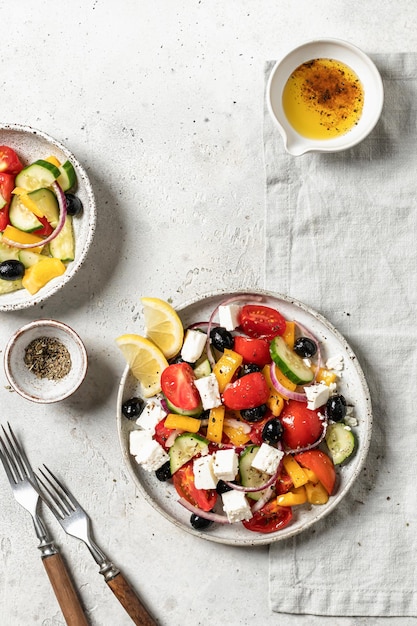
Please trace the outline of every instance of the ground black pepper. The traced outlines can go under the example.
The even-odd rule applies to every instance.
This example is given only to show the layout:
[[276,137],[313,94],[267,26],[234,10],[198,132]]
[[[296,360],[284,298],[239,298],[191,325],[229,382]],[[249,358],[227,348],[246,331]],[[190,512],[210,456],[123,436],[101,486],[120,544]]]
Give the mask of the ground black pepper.
[[24,362],[29,369],[39,378],[47,378],[53,380],[59,380],[68,374],[71,368],[71,357],[69,352],[63,343],[56,338],[43,336],[35,339],[29,343],[25,350]]

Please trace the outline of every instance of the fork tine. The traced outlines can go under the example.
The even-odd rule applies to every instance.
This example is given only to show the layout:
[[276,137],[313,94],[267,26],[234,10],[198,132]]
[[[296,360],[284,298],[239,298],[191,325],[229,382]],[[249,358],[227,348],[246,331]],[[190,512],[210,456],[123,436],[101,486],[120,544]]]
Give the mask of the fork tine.
[[[20,468],[16,461],[16,459],[10,439],[2,424],[3,435],[7,443],[0,437],[1,444],[3,456],[8,466],[10,473],[12,477],[12,483],[16,484],[24,479],[24,474],[22,474],[22,468]],[[8,443],[8,446],[5,444]]]
[[30,463],[23,448],[20,444],[15,435],[9,422],[7,423],[11,437],[11,439],[8,437],[4,427],[2,427],[4,431],[15,458],[18,462],[20,468],[23,474],[29,477],[36,485],[36,478]]
[[9,459],[5,456],[7,453],[3,441],[0,436],[0,459],[2,463],[9,481],[11,485],[12,485],[16,484],[16,480],[14,475],[12,471],[11,470]]
[[43,465],[44,469],[49,473],[48,477],[40,467],[39,470],[47,484],[43,481],[41,481],[43,486],[55,504],[59,509],[61,513],[61,517],[68,516],[78,508],[81,508],[79,504],[63,485],[49,469],[46,465]]

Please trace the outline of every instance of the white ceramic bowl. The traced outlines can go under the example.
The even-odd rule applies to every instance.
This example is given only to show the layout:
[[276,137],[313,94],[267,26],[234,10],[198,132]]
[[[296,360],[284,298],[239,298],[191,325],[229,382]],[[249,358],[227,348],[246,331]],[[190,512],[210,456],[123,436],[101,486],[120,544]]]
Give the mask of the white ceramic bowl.
[[[294,49],[275,65],[271,72],[268,82],[266,95],[268,109],[283,139],[285,148],[291,155],[298,156],[311,151],[322,152],[336,152],[350,148],[362,141],[376,125],[382,111],[384,96],[382,79],[373,61],[357,47],[344,41],[333,39],[325,39],[308,42]],[[308,61],[319,58],[328,58],[339,61],[347,65],[355,72],[362,84],[364,91],[364,105],[362,114],[357,124],[345,134],[331,139],[317,140],[309,139],[297,133],[287,119],[283,109],[282,99],[283,91],[289,77],[298,66]]]
[[30,127],[12,124],[0,124],[0,145],[7,145],[15,150],[24,165],[30,164],[30,162],[50,156],[54,156],[61,162],[68,160],[72,163],[77,175],[77,185],[75,192],[83,204],[83,212],[75,217],[73,221],[75,236],[75,259],[68,264],[66,271],[63,275],[50,281],[34,295],[23,289],[9,293],[0,295],[0,311],[12,311],[30,307],[46,299],[61,289],[79,270],[85,259],[93,238],[96,222],[96,208],[93,190],[88,177],[83,167],[71,152],[59,142],[43,132]]
[[[47,319],[34,321],[18,329],[9,340],[4,355],[4,365],[6,376],[13,389],[26,399],[39,403],[53,403],[67,398],[77,390],[85,378],[88,362],[86,350],[83,343],[77,333],[63,322]],[[24,359],[27,346],[36,339],[44,337],[54,338],[63,344],[69,352],[71,360],[71,367],[69,373],[62,377],[57,379],[37,377],[25,364]]]

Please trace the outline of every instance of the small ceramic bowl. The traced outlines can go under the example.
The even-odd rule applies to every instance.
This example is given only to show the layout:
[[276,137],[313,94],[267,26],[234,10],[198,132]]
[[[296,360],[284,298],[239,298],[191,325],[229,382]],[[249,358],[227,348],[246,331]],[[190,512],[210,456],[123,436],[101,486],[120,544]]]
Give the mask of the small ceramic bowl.
[[26,126],[14,124],[0,124],[0,145],[6,145],[16,151],[24,166],[28,165],[35,160],[47,158],[54,155],[62,164],[67,160],[71,162],[75,170],[77,178],[77,184],[74,191],[83,204],[83,211],[73,219],[73,224],[75,240],[75,259],[67,264],[67,268],[64,274],[51,280],[32,296],[25,288],[0,294],[0,311],[15,311],[33,306],[45,300],[63,288],[75,275],[84,263],[86,257],[94,236],[96,224],[96,207],[93,189],[85,169],[72,153],[61,143],[42,131]]
[[32,321],[15,332],[7,344],[4,356],[4,367],[7,378],[13,389],[23,397],[37,403],[53,403],[67,398],[77,390],[85,378],[88,360],[86,350],[83,343],[77,333],[64,323],[48,319]]
[[[293,50],[274,66],[269,77],[266,94],[268,109],[283,139],[285,148],[288,153],[297,156],[310,152],[336,152],[350,148],[362,141],[371,131],[376,124],[382,111],[384,96],[382,79],[373,61],[357,47],[344,41],[333,39],[324,39],[308,42]],[[304,137],[295,130],[288,120],[283,107],[283,94],[284,88],[293,71],[301,65],[315,59],[331,59],[345,64],[354,72],[361,82],[364,93],[364,100],[362,113],[357,123],[346,133],[333,138],[316,140]]]

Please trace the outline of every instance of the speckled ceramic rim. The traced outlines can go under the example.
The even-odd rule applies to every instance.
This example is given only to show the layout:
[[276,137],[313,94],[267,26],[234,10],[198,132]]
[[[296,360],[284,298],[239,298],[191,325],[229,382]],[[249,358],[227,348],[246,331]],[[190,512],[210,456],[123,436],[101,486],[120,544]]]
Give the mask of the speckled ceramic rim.
[[189,307],[215,299],[217,305],[222,300],[233,296],[248,295],[248,302],[252,296],[261,296],[285,303],[289,306],[293,306],[316,320],[334,339],[344,351],[359,381],[359,388],[355,391],[362,397],[363,411],[364,431],[361,435],[357,451],[351,465],[346,466],[349,475],[342,489],[333,496],[326,505],[315,507],[315,516],[311,519],[304,521],[301,527],[289,526],[280,531],[267,535],[249,532],[247,536],[240,538],[215,536],[208,531],[204,532],[193,529],[190,524],[186,524],[169,512],[153,498],[152,493],[142,481],[137,472],[126,444],[126,434],[121,426],[127,423],[121,412],[121,408],[127,383],[131,375],[129,367],[125,368],[120,382],[117,400],[117,420],[119,437],[123,458],[133,481],[147,501],[161,514],[172,523],[182,530],[206,540],[227,545],[248,547],[271,544],[297,535],[306,530],[333,511],[348,492],[357,478],[363,466],[369,450],[372,428],[372,411],[370,394],[365,377],[356,356],[342,335],[323,316],[299,301],[284,295],[262,290],[233,292],[228,294],[220,292],[213,292],[189,301],[176,308],[180,316],[184,315]]
[[[43,404],[48,404],[57,402],[69,397],[79,388],[86,376],[88,365],[88,356],[84,345],[78,334],[70,327],[62,322],[50,319],[40,319],[27,324],[20,328],[13,334],[9,340],[4,353],[4,367],[6,376],[12,388],[24,398],[33,402]],[[29,393],[21,387],[14,373],[12,365],[12,355],[18,340],[31,331],[39,329],[50,329],[59,331],[67,336],[79,355],[79,365],[76,379],[70,387],[63,378],[56,387],[58,391],[56,396],[46,399],[34,393]]]
[[[88,207],[84,206],[85,215],[81,219],[88,220],[88,224],[85,228],[86,233],[83,239],[81,252],[76,252],[76,259],[69,264],[66,272],[58,278],[51,281],[36,294],[31,296],[27,291],[24,297],[20,294],[26,290],[21,290],[7,294],[0,295],[0,311],[13,311],[31,307],[47,299],[61,289],[77,272],[85,260],[94,236],[96,225],[96,206],[94,194],[89,178],[84,168],[68,148],[61,143],[44,132],[29,126],[3,123],[0,127],[0,132],[5,131],[30,135],[41,138],[55,147],[64,154],[67,159],[72,163],[76,171],[78,182],[78,187],[82,188],[88,203]],[[21,155],[23,159],[26,155]]]
[[[308,41],[289,52],[285,57],[276,63],[271,72],[268,81],[266,91],[266,98],[268,110],[282,137],[285,149],[294,156],[300,156],[308,152],[337,152],[353,147],[364,139],[372,131],[379,119],[382,111],[384,99],[384,92],[382,80],[378,70],[372,60],[359,48],[348,42],[336,39],[323,39]],[[353,69],[363,84],[365,95],[363,113],[357,125],[344,135],[326,140],[315,140],[306,138],[297,133],[288,121],[283,110],[282,101],[282,92],[291,73],[301,64],[315,58],[332,58],[346,64]]]

